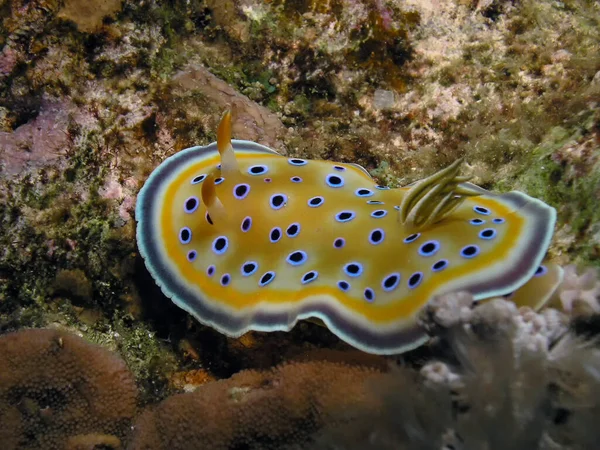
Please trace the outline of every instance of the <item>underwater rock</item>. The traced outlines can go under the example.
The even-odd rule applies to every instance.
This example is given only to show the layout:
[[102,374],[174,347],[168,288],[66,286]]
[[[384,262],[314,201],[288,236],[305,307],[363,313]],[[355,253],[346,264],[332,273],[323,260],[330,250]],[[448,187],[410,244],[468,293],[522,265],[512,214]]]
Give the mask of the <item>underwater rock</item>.
[[20,174],[26,169],[35,170],[58,161],[66,152],[70,143],[68,130],[69,120],[76,120],[77,111],[75,106],[68,101],[44,101],[36,118],[18,127],[12,132],[0,132],[0,166],[4,175],[13,175]]
[[373,104],[374,108],[379,110],[391,108],[394,104],[395,98],[394,93],[395,92],[381,89],[377,89],[374,93]]
[[90,33],[98,30],[101,26],[104,17],[111,16],[121,10],[123,0],[66,0],[57,15],[62,19],[69,20],[75,23],[80,31]]
[[278,147],[285,129],[279,118],[263,106],[257,104],[238,92],[226,83],[218,78],[203,67],[198,65],[192,65],[175,74],[173,78],[173,83],[186,90],[195,91],[206,97],[208,101],[214,105],[215,109],[223,109],[229,104],[235,112],[236,120],[233,126],[233,132],[238,139],[258,141],[264,144]]

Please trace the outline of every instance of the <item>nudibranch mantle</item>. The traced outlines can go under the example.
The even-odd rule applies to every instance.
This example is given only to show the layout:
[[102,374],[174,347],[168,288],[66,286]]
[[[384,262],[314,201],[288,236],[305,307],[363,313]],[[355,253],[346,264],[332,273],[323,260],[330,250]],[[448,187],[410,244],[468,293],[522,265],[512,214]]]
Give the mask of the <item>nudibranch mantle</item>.
[[419,311],[436,295],[459,290],[469,291],[476,300],[518,292],[524,285],[541,300],[551,296],[563,271],[540,266],[551,240],[556,218],[555,209],[518,191],[496,195],[457,177],[458,163],[423,181],[396,190],[380,186],[358,165],[284,157],[271,149],[254,142],[230,139],[230,114],[224,114],[216,143],[188,148],[166,159],[149,177],[138,196],[136,208],[138,246],[147,268],[166,295],[201,322],[233,338],[249,331],[289,331],[299,319],[320,318],[331,331],[350,344],[369,353],[389,354],[402,352],[422,344],[427,337],[416,321]]

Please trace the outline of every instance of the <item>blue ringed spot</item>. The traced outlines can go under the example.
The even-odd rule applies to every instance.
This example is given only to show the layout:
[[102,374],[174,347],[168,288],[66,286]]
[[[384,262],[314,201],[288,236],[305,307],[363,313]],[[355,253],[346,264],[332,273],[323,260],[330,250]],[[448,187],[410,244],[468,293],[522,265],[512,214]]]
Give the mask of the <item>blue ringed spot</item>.
[[343,186],[344,184],[344,179],[341,177],[337,175],[333,174],[329,174],[326,178],[326,183],[329,187],[338,188]]
[[303,181],[301,177],[295,176],[293,177],[291,177],[290,180],[295,183],[299,183]]
[[333,169],[341,172],[346,171],[346,168],[342,166],[336,165],[335,166],[334,164]]
[[222,165],[220,164],[222,163],[220,163],[216,165],[216,168],[219,170],[221,170]]
[[373,200],[369,200],[365,203],[373,205],[381,205],[385,203],[382,201]]
[[270,241],[271,243],[275,243],[279,241],[281,239],[282,235],[282,231],[280,227],[275,227],[271,229],[269,237],[270,237]]
[[534,275],[535,277],[539,277],[544,275],[547,274],[548,270],[546,266],[544,265],[540,265],[537,269]]
[[318,272],[316,271],[309,271],[302,276],[301,283],[304,284],[310,283],[318,278]]
[[390,187],[385,186],[381,185],[376,185],[375,188],[379,190],[390,190]]
[[480,206],[474,206],[473,209],[476,213],[484,215],[490,215],[491,213],[491,211],[487,208]]
[[262,275],[259,281],[259,286],[263,287],[267,285],[272,282],[275,278],[276,274],[272,271],[268,271]]
[[254,261],[246,261],[242,266],[240,271],[241,271],[242,276],[246,277],[249,276],[253,275],[258,269],[258,263]]
[[193,185],[201,183],[201,182],[205,180],[207,175],[206,174],[202,174],[195,177],[191,180],[191,184]]
[[334,241],[333,246],[338,249],[344,247],[345,245],[345,239],[343,238],[336,238]]
[[505,223],[505,219],[503,218],[495,218],[491,221],[496,224],[501,224]]
[[198,197],[194,196],[190,196],[192,197],[187,198],[184,204],[184,211],[189,214],[193,213],[197,210],[199,206],[199,202]]
[[309,207],[311,207],[313,208],[321,206],[324,202],[325,201],[324,197],[320,196],[315,196],[317,197],[312,197],[308,202]]
[[423,256],[428,257],[433,255],[438,252],[440,248],[440,244],[438,241],[434,240],[430,240],[421,245],[418,251],[421,256]]
[[366,288],[364,291],[364,298],[369,302],[370,302],[374,301],[375,297],[375,292],[370,288]]
[[460,253],[461,256],[468,259],[473,258],[479,254],[480,250],[478,246],[476,245],[468,245],[463,248]]
[[248,232],[250,229],[252,225],[252,219],[250,216],[246,216],[243,220],[241,226],[241,231],[244,232]]
[[182,227],[180,230],[179,235],[179,239],[180,243],[184,244],[188,244],[191,241],[192,235],[191,229],[188,227]]
[[223,177],[219,177],[215,179],[214,182],[215,185],[218,185],[224,182],[225,180],[225,178]]
[[303,166],[309,163],[308,162],[308,161],[302,159],[296,158],[290,158],[292,159],[288,159],[288,163],[295,166]]
[[421,272],[414,272],[410,277],[408,281],[408,288],[413,289],[420,285],[423,279],[423,273]]
[[193,262],[196,259],[197,255],[197,251],[195,250],[190,250],[187,254],[187,259],[189,262]]
[[359,197],[369,197],[374,195],[374,192],[369,189],[363,188],[359,188],[355,191],[355,195]]
[[209,265],[206,271],[206,272],[209,277],[212,277],[215,273],[216,269],[214,265]]
[[307,261],[307,256],[306,252],[299,250],[298,250],[289,254],[286,259],[286,262],[293,266],[297,266],[302,264]]
[[372,231],[371,232],[369,236],[369,242],[373,245],[377,245],[381,243],[384,240],[385,236],[385,232],[383,229],[379,228]]
[[239,184],[235,186],[234,191],[234,197],[239,200],[246,198],[250,191],[250,185],[245,183],[241,184]]
[[356,215],[354,212],[350,211],[343,211],[335,215],[336,222],[337,221],[342,223],[347,222],[348,222],[354,219]]
[[339,280],[337,284],[338,287],[341,291],[346,292],[350,289],[350,284],[347,282],[343,280]]
[[218,236],[213,242],[212,248],[213,252],[219,255],[225,253],[228,248],[229,243],[227,237],[223,236]]
[[299,233],[301,228],[299,223],[294,223],[290,225],[289,225],[286,231],[287,236],[291,238],[296,237]]
[[343,269],[346,274],[347,275],[351,277],[356,277],[360,276],[363,272],[363,267],[360,263],[356,262],[352,262],[346,264]]
[[381,284],[382,287],[384,291],[389,292],[395,290],[399,285],[401,277],[399,273],[392,273],[384,278]]
[[486,240],[490,240],[495,238],[497,234],[496,230],[492,228],[488,228],[481,230],[479,233],[479,238]]
[[434,272],[438,272],[444,270],[449,265],[449,261],[447,259],[443,259],[436,262],[432,265],[431,270]]
[[231,276],[227,273],[225,274],[223,274],[220,280],[221,285],[223,286],[227,286],[229,285],[231,280]]
[[277,210],[281,209],[283,207],[287,204],[287,196],[284,194],[275,194],[271,196],[270,201],[270,205],[272,209]]
[[418,239],[419,238],[421,234],[419,233],[415,233],[410,235],[403,240],[404,243],[411,243]]
[[394,208],[395,210],[399,211],[400,210],[400,206],[399,205],[395,205]]
[[470,220],[469,223],[473,225],[480,225],[485,223],[485,220],[479,218],[475,218]]
[[374,211],[371,213],[371,217],[376,218],[381,218],[386,216],[387,215],[387,211],[385,210],[380,210],[382,209]]
[[255,176],[264,174],[268,172],[268,166],[264,165],[253,165],[248,168],[248,173],[251,175]]

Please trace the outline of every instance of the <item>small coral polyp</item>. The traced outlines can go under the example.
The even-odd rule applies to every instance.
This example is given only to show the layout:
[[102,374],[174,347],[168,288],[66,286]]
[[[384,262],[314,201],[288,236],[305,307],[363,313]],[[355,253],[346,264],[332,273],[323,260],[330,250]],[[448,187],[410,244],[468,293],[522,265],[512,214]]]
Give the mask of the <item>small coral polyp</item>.
[[551,296],[563,276],[559,266],[545,265],[546,270],[539,270],[552,237],[556,216],[554,208],[517,190],[503,195],[486,191],[459,175],[461,161],[409,186],[390,190],[380,185],[360,165],[284,157],[268,147],[249,141],[231,140],[231,114],[226,112],[219,126],[217,143],[185,149],[164,161],[150,176],[139,194],[136,211],[138,246],[150,272],[168,297],[203,323],[229,336],[239,336],[250,330],[267,331],[290,330],[299,319],[320,318],[331,331],[350,344],[367,352],[382,354],[398,353],[420,345],[428,338],[417,322],[418,313],[435,296],[456,291],[468,291],[477,300],[512,294],[515,301],[539,307]]

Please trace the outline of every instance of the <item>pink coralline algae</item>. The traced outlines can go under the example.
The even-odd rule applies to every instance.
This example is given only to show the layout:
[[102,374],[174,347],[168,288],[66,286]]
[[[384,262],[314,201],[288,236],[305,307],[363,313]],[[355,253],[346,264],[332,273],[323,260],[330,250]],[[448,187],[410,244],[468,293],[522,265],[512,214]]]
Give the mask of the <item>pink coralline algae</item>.
[[18,55],[16,51],[9,46],[5,46],[0,54],[0,77],[6,76],[10,74],[16,65],[18,61]]
[[110,177],[102,187],[98,191],[99,197],[109,200],[114,200],[119,202],[119,216],[124,223],[132,219],[131,214],[135,207],[136,193],[138,189],[138,185],[137,181],[134,177],[126,178],[123,182],[119,182],[115,177]]
[[68,124],[70,115],[76,111],[74,106],[60,102],[45,102],[36,118],[20,126],[12,132],[0,132],[0,164],[2,172],[7,175],[14,175],[23,172],[26,168],[37,169],[52,163],[64,154],[69,145]]

